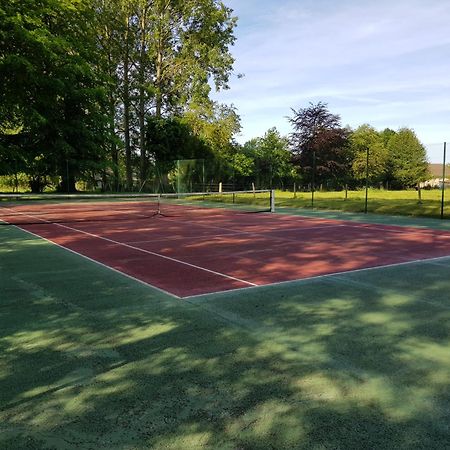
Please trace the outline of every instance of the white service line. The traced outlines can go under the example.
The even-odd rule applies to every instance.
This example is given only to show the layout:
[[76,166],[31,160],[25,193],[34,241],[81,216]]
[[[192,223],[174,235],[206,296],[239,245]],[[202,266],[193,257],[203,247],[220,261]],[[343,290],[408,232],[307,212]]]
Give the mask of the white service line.
[[281,286],[290,284],[294,284],[336,277],[340,275],[349,275],[356,273],[367,271],[373,271],[378,269],[393,268],[419,263],[427,263],[434,264],[441,260],[450,260],[450,255],[448,256],[444,256],[420,259],[415,260],[370,267],[357,269],[353,269],[335,272],[327,274],[313,276],[291,280],[287,280],[278,282],[274,282],[251,287],[245,287],[202,294],[198,294],[182,297],[186,300],[193,299],[201,299],[201,298],[218,294],[226,294],[232,292],[247,290],[251,290],[255,288],[269,288],[277,286]]
[[132,280],[151,288],[178,299],[181,299],[182,297],[150,284],[144,281],[134,277],[124,272],[118,270],[114,268],[89,257],[69,248],[64,246],[44,237],[25,229],[21,228],[17,225],[9,224],[26,233],[36,237],[65,250],[90,261],[105,268],[113,271]]
[[[137,247],[117,241],[98,235],[91,233],[72,227],[58,223],[54,223],[38,217],[26,214],[22,214],[24,215],[40,221],[49,224],[61,227],[93,237],[99,239],[121,246],[132,249],[136,251],[151,255],[174,262],[180,264],[185,265],[192,268],[203,271],[225,278],[240,282],[246,284],[250,286],[257,286],[257,284],[244,280],[222,273],[215,271],[199,266],[180,260],[164,255]],[[12,210],[8,208],[4,209]]]

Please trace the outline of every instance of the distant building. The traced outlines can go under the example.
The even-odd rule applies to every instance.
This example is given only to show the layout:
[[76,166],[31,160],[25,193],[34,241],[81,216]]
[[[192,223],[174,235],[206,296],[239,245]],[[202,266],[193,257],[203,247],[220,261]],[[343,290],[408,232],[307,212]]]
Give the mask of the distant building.
[[[431,163],[429,166],[429,171],[431,175],[430,179],[420,183],[419,184],[421,188],[441,188],[442,186],[443,164]],[[444,180],[446,187],[450,187],[450,179],[446,177]],[[450,177],[450,167],[446,165],[446,175],[448,174]]]

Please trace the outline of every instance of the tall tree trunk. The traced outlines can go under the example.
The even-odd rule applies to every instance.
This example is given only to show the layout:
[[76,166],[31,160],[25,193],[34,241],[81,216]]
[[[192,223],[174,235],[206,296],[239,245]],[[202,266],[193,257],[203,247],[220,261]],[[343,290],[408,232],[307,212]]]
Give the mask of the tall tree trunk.
[[[117,85],[109,87],[109,126],[111,137],[113,137],[110,148],[113,174],[112,185],[112,190],[118,191],[120,182],[119,177],[119,153],[116,141],[116,107]],[[108,54],[108,63],[109,75],[111,80],[115,78],[115,74],[118,66],[113,62],[113,58],[110,51]],[[111,38],[111,33],[106,26],[105,34],[109,39],[109,45],[111,49],[113,45]]]
[[[119,189],[119,156],[117,146],[115,139],[111,143],[111,149],[110,147],[113,174],[112,187],[113,190],[118,191]],[[115,137],[115,101],[113,92],[111,90],[109,101],[109,125],[111,136]]]
[[71,163],[67,160],[62,162],[61,169],[61,182],[59,187],[59,191],[63,193],[76,193],[76,185],[75,187],[76,182],[75,178],[74,169]]
[[[163,53],[164,49],[163,40],[163,25],[164,21],[163,19],[165,12],[164,10],[160,12],[160,20],[158,37],[156,45],[156,63],[155,86],[156,90],[155,107],[155,115],[157,118],[161,118],[162,112],[163,94],[162,96],[163,88]],[[166,4],[166,8],[169,6]]]
[[158,48],[156,62],[156,78],[155,82],[156,88],[156,101],[155,114],[157,118],[160,118],[162,114],[162,65],[163,59],[161,38],[158,44]]
[[124,111],[123,123],[124,131],[125,160],[126,168],[126,180],[127,190],[131,191],[133,186],[132,171],[132,167],[130,131],[130,82],[129,78],[130,62],[130,58],[129,31],[128,26],[129,19],[127,15],[127,30],[125,34],[125,43],[124,65],[123,69],[124,73],[124,91],[123,95]]
[[145,183],[147,176],[147,158],[145,144],[145,93],[143,88],[141,86],[139,96],[140,94],[139,105],[139,134],[140,156],[140,176],[141,186]]
[[139,107],[138,111],[139,125],[139,135],[140,157],[140,177],[141,187],[143,187],[147,178],[147,158],[145,144],[145,109],[146,99],[145,84],[146,62],[146,35],[147,31],[146,8],[144,5],[142,12],[142,15],[140,21],[140,50],[139,73]]

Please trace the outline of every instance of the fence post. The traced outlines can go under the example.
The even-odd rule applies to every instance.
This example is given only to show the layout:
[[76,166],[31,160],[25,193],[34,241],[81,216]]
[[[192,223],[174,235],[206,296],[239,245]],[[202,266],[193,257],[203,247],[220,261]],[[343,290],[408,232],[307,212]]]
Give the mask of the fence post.
[[270,193],[270,212],[274,213],[275,211],[275,190],[272,189]]
[[369,169],[369,147],[367,147],[366,152],[366,178],[365,197],[365,206],[364,213],[367,214],[368,210],[368,189]]
[[444,210],[445,190],[445,174],[446,154],[446,142],[444,142],[443,161],[443,168],[442,183],[442,187],[441,206],[441,211],[440,218],[443,219],[444,217]]
[[314,197],[315,187],[315,183],[316,157],[316,153],[314,149],[313,154],[312,175],[311,197],[311,208],[314,208]]

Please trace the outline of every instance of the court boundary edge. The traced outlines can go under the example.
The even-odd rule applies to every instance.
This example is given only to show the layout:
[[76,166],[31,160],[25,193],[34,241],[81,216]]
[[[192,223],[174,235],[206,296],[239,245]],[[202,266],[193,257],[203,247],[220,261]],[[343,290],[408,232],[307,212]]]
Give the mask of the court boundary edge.
[[356,269],[348,270],[326,274],[291,280],[277,282],[261,285],[238,288],[202,294],[200,294],[183,297],[180,298],[187,301],[191,300],[200,299],[203,297],[215,295],[223,295],[232,292],[244,291],[267,288],[297,283],[299,284],[324,278],[330,278],[336,276],[361,272],[366,271],[410,265],[411,264],[431,262],[446,259],[450,259],[450,255],[445,256],[433,257],[402,262]]
[[25,229],[13,224],[9,224],[15,228],[23,232],[31,235],[39,239],[47,242],[53,245],[62,249],[96,264],[102,267],[112,271],[127,278],[137,282],[147,287],[149,287],[159,292],[174,298],[181,300],[184,298],[160,288],[130,275],[115,268],[107,265],[103,263],[64,246],[44,237]]
[[[219,272],[197,265],[178,259],[174,258],[138,247],[125,243],[124,243],[99,235],[73,227],[59,223],[47,221],[47,220],[25,213],[18,213],[27,217],[33,217],[45,224],[53,225],[83,234],[121,246],[143,253],[148,254],[183,265],[215,275],[224,278],[229,279],[252,286],[257,286],[256,284],[224,273]],[[22,229],[19,225],[9,224]],[[5,209],[11,209],[6,207]],[[40,236],[37,233],[36,236]],[[63,248],[67,247],[61,246]]]

